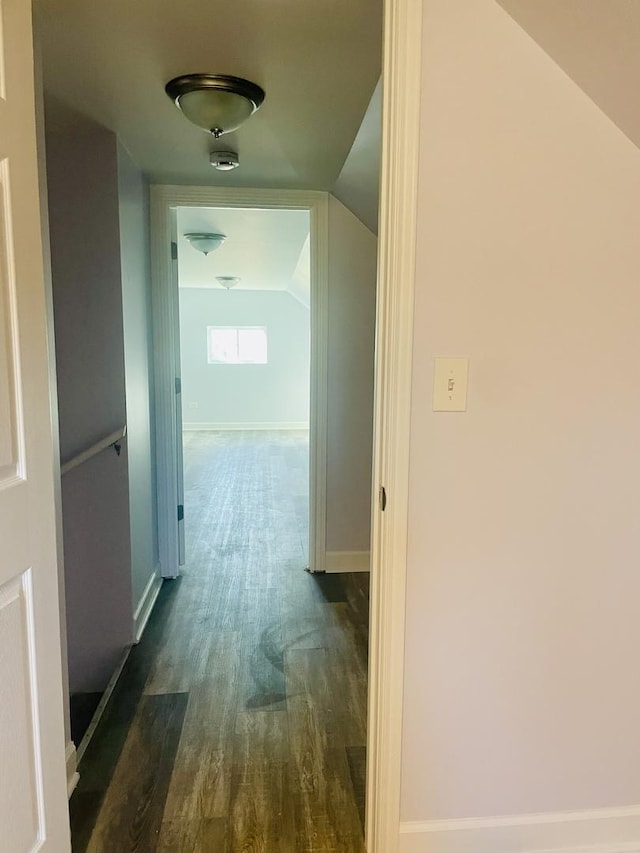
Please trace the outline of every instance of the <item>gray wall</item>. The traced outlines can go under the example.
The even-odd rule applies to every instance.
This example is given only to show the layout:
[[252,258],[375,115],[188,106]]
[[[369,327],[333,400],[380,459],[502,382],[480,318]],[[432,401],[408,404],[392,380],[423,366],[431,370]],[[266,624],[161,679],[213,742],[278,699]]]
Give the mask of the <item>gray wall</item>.
[[151,576],[156,572],[158,563],[158,544],[155,469],[154,414],[151,309],[151,295],[148,184],[124,147],[118,143],[117,151],[124,342],[129,484],[131,559],[133,607],[135,612]]
[[[46,103],[46,144],[61,457],[63,462],[126,422],[116,136],[98,125],[49,98]],[[126,442],[119,458],[109,449],[62,479],[66,607],[70,690],[75,691],[103,690],[122,651],[131,640],[131,572],[127,454]]]
[[378,226],[379,180],[381,154],[382,83],[380,79],[375,89],[359,130],[348,156],[332,189],[332,194],[350,210],[377,236]]
[[377,240],[371,231],[334,197],[329,196],[328,427],[327,450],[327,551],[368,551],[370,536],[374,360],[377,264]]
[[[185,427],[194,422],[219,426],[234,424],[309,424],[309,311],[286,291],[264,291],[181,288],[180,293],[180,327],[182,364],[183,416]],[[210,325],[267,326],[268,363],[264,365],[232,365],[208,364],[206,329]]]

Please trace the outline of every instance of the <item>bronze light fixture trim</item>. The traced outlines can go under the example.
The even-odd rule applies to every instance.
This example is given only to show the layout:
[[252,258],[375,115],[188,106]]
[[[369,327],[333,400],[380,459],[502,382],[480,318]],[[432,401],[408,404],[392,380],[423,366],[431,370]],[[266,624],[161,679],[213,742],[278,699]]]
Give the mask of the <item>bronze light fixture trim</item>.
[[188,74],[173,79],[166,84],[165,89],[167,94],[188,119],[202,129],[212,134],[215,138],[238,129],[263,103],[266,94],[260,86],[245,79],[226,75],[210,74]]

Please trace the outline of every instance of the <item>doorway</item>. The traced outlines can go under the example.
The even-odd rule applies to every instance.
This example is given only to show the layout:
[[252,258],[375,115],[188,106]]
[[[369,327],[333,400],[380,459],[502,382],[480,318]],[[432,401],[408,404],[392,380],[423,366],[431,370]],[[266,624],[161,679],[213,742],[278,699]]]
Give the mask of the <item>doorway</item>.
[[290,212],[305,212],[308,217],[309,239],[308,243],[309,267],[308,295],[310,315],[309,436],[309,568],[311,572],[324,572],[326,557],[327,421],[328,230],[328,195],[320,192],[225,189],[217,187],[192,187],[152,186],[151,194],[152,273],[156,283],[153,296],[153,312],[155,347],[158,518],[160,565],[164,577],[177,577],[183,556],[184,528],[180,508],[183,504],[182,484],[181,431],[182,402],[179,357],[179,290],[178,210],[187,208]]
[[[227,522],[232,526],[225,531],[221,513],[211,520],[208,536],[218,538],[220,548],[230,535],[247,538],[249,519],[262,516],[260,508],[271,500],[279,501],[285,532],[297,545],[289,557],[300,570],[309,566],[310,279],[309,214],[307,210],[181,207],[176,210],[180,359],[180,402],[176,412],[181,419],[185,493],[185,536],[188,541],[192,504],[216,488],[222,488],[215,504],[229,510]],[[229,492],[241,488],[233,499]]]

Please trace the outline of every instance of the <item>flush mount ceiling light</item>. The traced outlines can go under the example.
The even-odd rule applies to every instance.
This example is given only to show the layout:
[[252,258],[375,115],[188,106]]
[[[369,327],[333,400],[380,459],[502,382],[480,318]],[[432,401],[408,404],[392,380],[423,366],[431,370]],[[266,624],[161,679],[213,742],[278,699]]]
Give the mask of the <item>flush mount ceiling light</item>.
[[223,288],[229,289],[234,286],[240,281],[240,277],[234,276],[217,276],[216,279]]
[[183,236],[188,240],[192,247],[206,255],[220,247],[226,238],[226,235],[218,233],[187,233]]
[[212,151],[210,154],[210,164],[216,169],[220,171],[231,171],[239,166],[239,158],[237,153],[229,151]]
[[264,91],[257,85],[244,79],[231,76],[210,74],[190,74],[174,78],[166,84],[165,90],[167,94],[190,121],[217,138],[224,134],[235,130],[259,108],[265,97]]

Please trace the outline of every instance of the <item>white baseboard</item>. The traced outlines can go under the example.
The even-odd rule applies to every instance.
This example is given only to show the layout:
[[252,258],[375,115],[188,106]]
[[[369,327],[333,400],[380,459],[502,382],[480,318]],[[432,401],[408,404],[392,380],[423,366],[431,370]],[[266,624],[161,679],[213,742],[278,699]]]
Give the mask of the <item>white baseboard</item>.
[[78,783],[80,777],[77,768],[77,754],[75,744],[70,740],[66,745],[65,752],[67,787],[68,798],[70,798]]
[[226,423],[198,422],[183,422],[183,431],[244,431],[267,430],[309,430],[309,422],[286,422]]
[[366,572],[370,571],[370,551],[328,551],[326,554],[326,572],[331,573],[354,572]]
[[640,853],[640,806],[600,809],[586,811],[523,815],[493,818],[430,821],[401,823],[399,853]]
[[[150,576],[133,615],[133,625],[134,645],[139,643],[158,596],[163,580],[160,572],[160,568],[158,564]],[[110,679],[87,729],[77,749],[73,745],[73,761],[75,766],[80,762],[102,716],[126,662],[132,646],[128,646],[124,652]],[[70,758],[67,754],[67,776],[69,785]],[[77,783],[77,778],[74,783],[74,788]]]
[[77,763],[79,764],[94,733],[102,716],[130,653],[132,646],[128,646],[125,650],[118,664],[115,669],[95,711],[90,723],[77,749]]
[[160,572],[159,564],[154,570],[149,579],[133,615],[134,625],[134,644],[139,643],[160,590],[163,579]]

